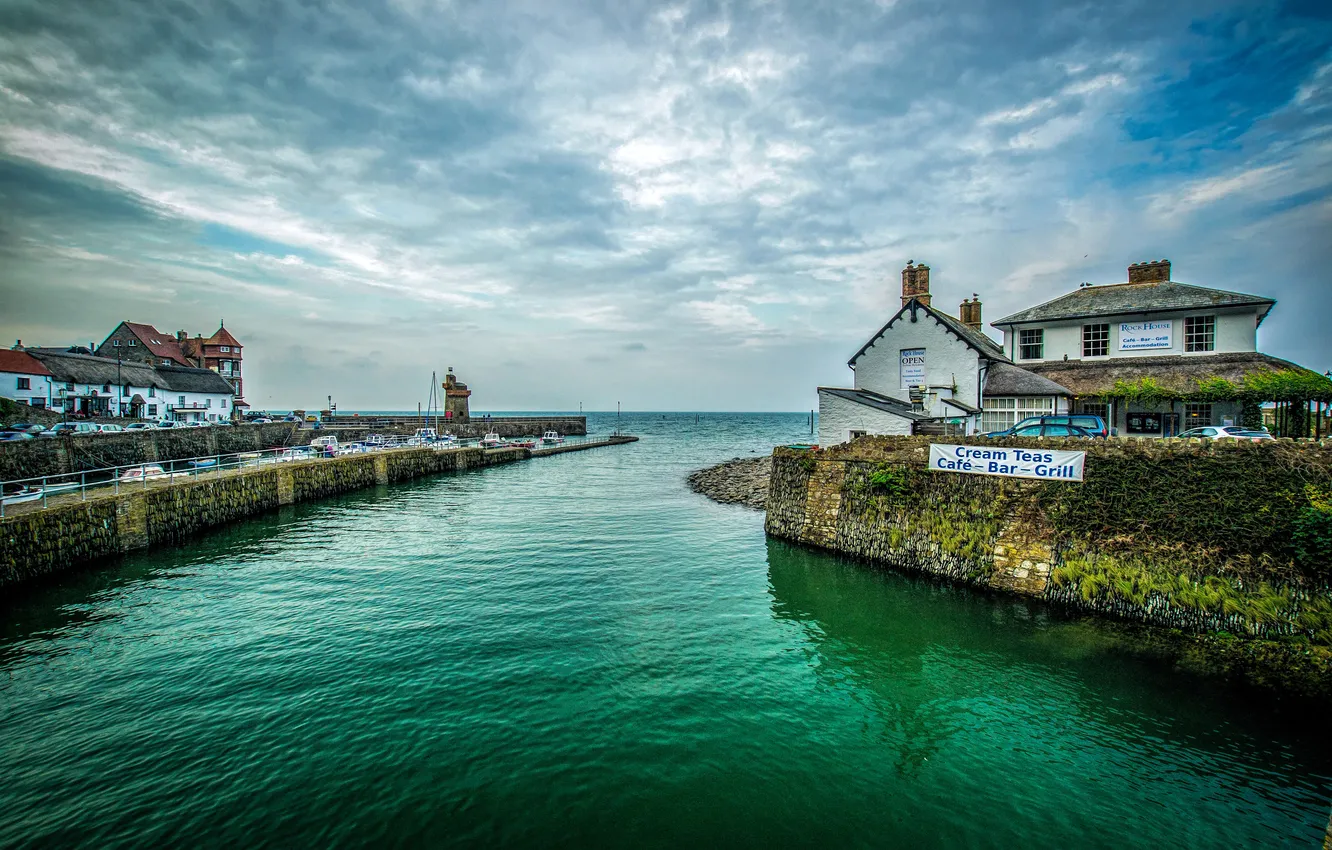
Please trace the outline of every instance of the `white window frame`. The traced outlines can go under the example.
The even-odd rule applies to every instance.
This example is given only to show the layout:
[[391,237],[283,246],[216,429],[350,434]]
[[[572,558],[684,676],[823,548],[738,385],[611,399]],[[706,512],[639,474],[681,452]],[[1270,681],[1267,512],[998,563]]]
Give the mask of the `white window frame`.
[[985,399],[981,425],[982,432],[1000,431],[1013,427],[1016,423],[1031,416],[1052,415],[1056,414],[1056,401],[1054,397],[1046,396],[1028,397],[1002,397]]
[[[1106,323],[1093,324],[1084,325],[1082,329],[1082,357],[1086,358],[1110,356],[1110,325]],[[1104,349],[1098,353],[1089,353],[1093,351],[1093,345]]]
[[[1018,333],[1018,356],[1020,360],[1044,360],[1044,328],[1020,329]],[[1028,348],[1035,348],[1039,352],[1034,356],[1028,356],[1027,352]],[[1037,340],[1036,342],[1026,342],[1028,335]]]
[[1184,348],[1186,353],[1215,352],[1216,332],[1215,315],[1187,316],[1184,321]]

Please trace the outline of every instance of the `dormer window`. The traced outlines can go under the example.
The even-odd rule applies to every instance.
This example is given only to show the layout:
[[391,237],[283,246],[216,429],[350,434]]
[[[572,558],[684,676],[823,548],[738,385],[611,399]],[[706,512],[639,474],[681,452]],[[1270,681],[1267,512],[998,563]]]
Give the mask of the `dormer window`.
[[1043,329],[1036,329],[1028,330],[1024,329],[1019,332],[1019,358],[1023,360],[1036,360],[1043,359]]
[[223,353],[228,353],[230,352],[230,348],[231,347],[224,345],[220,347],[220,351]]
[[136,346],[137,344],[136,340],[132,339],[128,340],[128,345],[132,347]]
[[113,347],[120,347],[122,341],[118,340],[113,340],[112,343]]

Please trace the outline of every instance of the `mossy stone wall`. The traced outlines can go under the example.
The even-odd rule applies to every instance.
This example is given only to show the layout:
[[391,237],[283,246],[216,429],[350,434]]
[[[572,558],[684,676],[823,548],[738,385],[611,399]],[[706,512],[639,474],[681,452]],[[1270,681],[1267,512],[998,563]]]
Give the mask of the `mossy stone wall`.
[[[928,471],[928,438],[875,436],[824,451],[776,450],[765,527],[776,536],[982,587],[1037,596],[1072,608],[1200,633],[1223,633],[1332,646],[1332,566],[1319,548],[1332,536],[1332,445],[1280,441],[1272,443],[1136,440],[1085,441],[1013,440],[998,444],[1088,451],[1084,483],[1044,482]],[[997,445],[978,438],[951,438],[949,444]]]

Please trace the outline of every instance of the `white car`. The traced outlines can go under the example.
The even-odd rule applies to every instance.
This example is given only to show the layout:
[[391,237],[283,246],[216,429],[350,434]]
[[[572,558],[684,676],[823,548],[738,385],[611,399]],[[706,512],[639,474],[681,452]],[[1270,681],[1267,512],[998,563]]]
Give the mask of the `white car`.
[[1199,438],[1210,439],[1234,439],[1256,441],[1273,439],[1269,433],[1248,431],[1238,426],[1201,426],[1184,431],[1177,435],[1181,439]]
[[154,428],[153,424],[146,422],[136,422],[125,426],[125,431],[150,430]]
[[99,433],[116,433],[125,431],[126,429],[117,424],[103,424],[99,426]]
[[177,427],[178,423],[171,420],[159,420],[152,426],[158,429],[169,429]]

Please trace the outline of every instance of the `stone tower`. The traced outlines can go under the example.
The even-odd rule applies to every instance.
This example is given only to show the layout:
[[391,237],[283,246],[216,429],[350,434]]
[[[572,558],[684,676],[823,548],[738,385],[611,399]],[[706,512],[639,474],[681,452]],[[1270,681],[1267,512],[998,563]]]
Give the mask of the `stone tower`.
[[929,289],[929,266],[922,264],[916,267],[913,260],[909,260],[907,265],[902,271],[902,303],[904,307],[913,297],[926,306],[930,306],[931,300]]
[[469,399],[471,392],[466,385],[457,381],[453,368],[449,366],[443,386],[445,393],[445,403],[444,407],[447,419],[452,422],[465,423],[469,422]]

